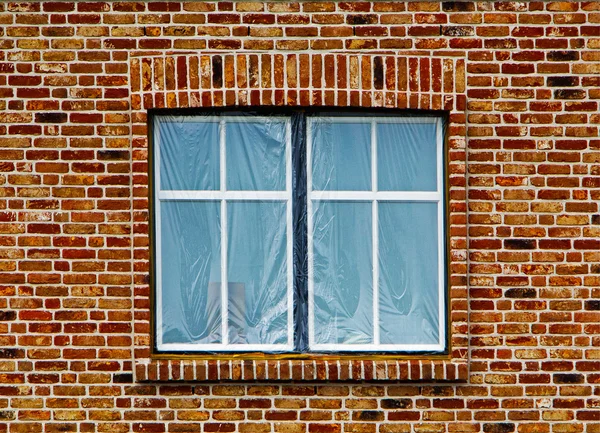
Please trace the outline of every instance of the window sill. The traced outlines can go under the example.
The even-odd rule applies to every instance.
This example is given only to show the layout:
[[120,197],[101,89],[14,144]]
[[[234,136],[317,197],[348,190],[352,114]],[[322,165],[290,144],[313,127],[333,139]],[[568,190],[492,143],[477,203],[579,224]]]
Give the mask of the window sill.
[[466,360],[447,359],[433,360],[347,360],[228,360],[149,359],[135,361],[136,381],[204,381],[220,382],[259,381],[332,382],[385,381],[408,382],[418,381],[429,382],[466,382],[468,378],[468,364]]

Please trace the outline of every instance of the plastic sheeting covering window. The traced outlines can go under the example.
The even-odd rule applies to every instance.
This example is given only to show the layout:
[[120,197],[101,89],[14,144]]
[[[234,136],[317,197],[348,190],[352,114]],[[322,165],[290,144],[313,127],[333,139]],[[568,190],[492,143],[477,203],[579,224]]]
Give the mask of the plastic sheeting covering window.
[[293,349],[293,317],[291,195],[291,124],[289,118],[241,116],[157,116],[154,123],[155,171],[156,306],[157,346],[160,351],[288,351]]
[[155,305],[155,347],[160,352],[379,353],[402,352],[442,352],[446,347],[443,149],[442,119],[435,116],[379,116],[297,112],[290,115],[265,116],[255,113],[223,112],[210,115],[153,115],[153,222]]

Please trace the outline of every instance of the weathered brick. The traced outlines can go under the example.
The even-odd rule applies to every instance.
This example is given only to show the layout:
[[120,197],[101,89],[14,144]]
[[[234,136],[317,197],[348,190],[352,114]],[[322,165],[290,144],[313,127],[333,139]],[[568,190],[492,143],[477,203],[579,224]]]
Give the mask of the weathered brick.
[[[578,432],[595,418],[588,401],[598,380],[595,344],[599,286],[598,141],[598,7],[594,2],[199,2],[43,2],[4,3],[0,17],[4,37],[0,65],[0,383],[0,418],[6,431],[226,431],[335,432],[482,431],[487,433]],[[277,106],[378,107],[445,111],[448,237],[451,361],[419,355],[423,362],[400,359],[371,361],[338,359],[298,360],[156,360],[151,357],[150,253],[148,235],[148,109],[200,107],[207,112],[222,105]],[[436,387],[422,384],[457,375],[463,381]]]

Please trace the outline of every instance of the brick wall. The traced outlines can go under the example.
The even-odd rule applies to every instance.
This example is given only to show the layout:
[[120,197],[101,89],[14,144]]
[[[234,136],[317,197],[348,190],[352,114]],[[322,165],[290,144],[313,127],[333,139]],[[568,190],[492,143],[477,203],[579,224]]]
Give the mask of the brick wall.
[[[381,432],[590,433],[599,431],[600,229],[600,113],[600,3],[504,2],[495,3],[311,2],[294,3],[6,2],[0,4],[0,334],[0,432],[242,431],[247,432]],[[454,351],[447,360],[364,362],[328,365],[305,361],[294,364],[151,361],[149,354],[146,110],[152,107],[237,105],[316,105],[444,109],[451,114],[450,140],[451,299]],[[271,381],[270,367],[281,375]]]

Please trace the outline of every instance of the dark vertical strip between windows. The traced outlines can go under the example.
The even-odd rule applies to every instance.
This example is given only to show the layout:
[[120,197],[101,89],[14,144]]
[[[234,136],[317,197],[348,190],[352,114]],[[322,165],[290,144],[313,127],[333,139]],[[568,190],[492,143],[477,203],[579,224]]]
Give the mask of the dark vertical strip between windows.
[[307,182],[306,172],[307,168],[306,153],[306,118],[304,112],[300,112],[292,114],[292,142],[293,198],[292,202],[293,208],[293,227],[294,237],[293,241],[294,291],[294,350],[299,353],[308,352],[308,286],[307,215]]

